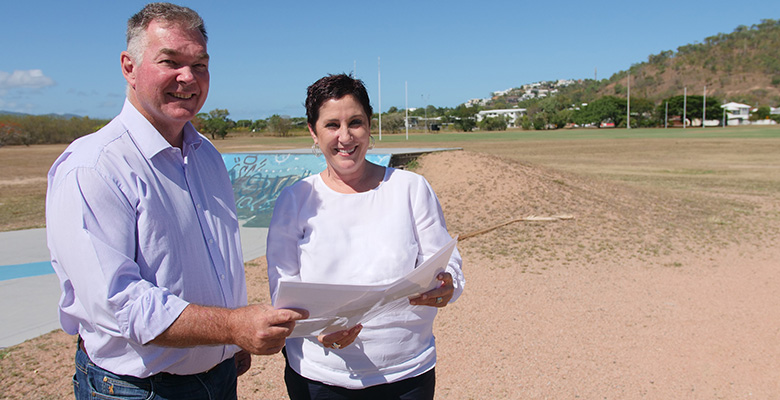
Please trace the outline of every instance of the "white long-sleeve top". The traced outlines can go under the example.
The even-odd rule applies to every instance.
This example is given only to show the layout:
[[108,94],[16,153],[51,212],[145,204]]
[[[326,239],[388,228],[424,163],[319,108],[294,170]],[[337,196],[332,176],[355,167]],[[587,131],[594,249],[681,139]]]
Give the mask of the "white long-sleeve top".
[[[279,281],[290,280],[321,283],[356,284],[385,284],[402,277],[450,241],[438,199],[429,184],[421,175],[387,167],[383,180],[374,190],[352,194],[339,193],[329,188],[318,175],[310,176],[283,190],[276,203],[268,234],[267,245],[268,272],[271,298],[275,299]],[[437,308],[425,306],[412,306],[407,303],[365,323],[356,341],[346,348],[335,350],[324,348],[315,337],[287,339],[286,350],[290,366],[304,377],[331,385],[355,389],[393,382],[420,375],[433,368],[436,361],[435,343],[432,327]],[[465,281],[461,268],[462,261],[459,252],[455,248],[446,269],[452,276],[455,289],[451,303],[461,295]]]

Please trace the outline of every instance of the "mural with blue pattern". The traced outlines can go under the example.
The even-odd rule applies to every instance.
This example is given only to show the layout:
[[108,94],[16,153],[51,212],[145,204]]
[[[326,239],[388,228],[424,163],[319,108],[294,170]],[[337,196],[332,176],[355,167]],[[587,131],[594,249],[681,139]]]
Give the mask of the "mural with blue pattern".
[[[320,172],[325,169],[326,163],[324,157],[317,157],[312,154],[266,153],[227,153],[222,155],[233,186],[239,222],[244,227],[268,227],[276,200],[282,189],[291,185],[301,179]],[[367,154],[366,159],[371,162],[379,165],[386,166],[390,165],[391,154]]]

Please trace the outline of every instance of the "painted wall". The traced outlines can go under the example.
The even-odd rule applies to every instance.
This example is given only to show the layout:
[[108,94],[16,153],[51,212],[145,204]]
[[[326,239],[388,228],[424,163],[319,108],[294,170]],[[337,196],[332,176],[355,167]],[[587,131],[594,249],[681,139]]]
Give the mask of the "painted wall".
[[[312,154],[268,153],[227,153],[222,155],[233,186],[238,214],[239,223],[246,227],[268,227],[276,200],[282,189],[306,177],[320,172],[325,169],[326,163],[324,157],[317,157]],[[370,162],[384,166],[389,166],[391,154],[369,154],[365,157]]]

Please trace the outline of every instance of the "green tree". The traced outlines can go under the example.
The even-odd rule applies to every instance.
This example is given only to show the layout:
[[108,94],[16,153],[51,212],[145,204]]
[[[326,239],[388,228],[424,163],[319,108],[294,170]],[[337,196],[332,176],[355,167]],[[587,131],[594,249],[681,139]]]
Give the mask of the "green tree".
[[576,123],[582,125],[587,125],[591,124],[600,127],[602,122],[612,122],[617,126],[625,123],[626,107],[626,99],[619,98],[614,96],[604,96],[582,107],[574,113],[573,118]]
[[503,116],[498,116],[494,117],[488,117],[484,118],[477,124],[481,130],[488,131],[505,131],[507,128],[507,117]]
[[229,130],[234,123],[228,119],[229,113],[228,109],[215,109],[205,113],[200,113],[196,116],[200,119],[198,128],[203,132],[211,135],[212,139],[216,139],[217,135],[221,139],[225,138]]
[[382,121],[382,128],[387,130],[391,133],[399,133],[405,127],[404,122],[405,118],[403,114],[399,112],[394,113],[390,114],[389,113],[384,115]]
[[754,121],[768,119],[770,118],[771,110],[769,106],[760,106],[755,112],[751,113],[750,118],[751,121]]
[[455,127],[457,129],[464,132],[470,132],[476,127],[476,123],[475,114],[479,111],[474,107],[467,107],[464,105],[460,105],[451,113],[454,120],[453,124]]
[[268,118],[268,128],[270,131],[275,133],[279,136],[287,136],[291,129],[292,123],[289,117],[285,116],[281,116],[277,114],[275,114]]
[[[673,116],[685,117],[688,121],[695,119],[702,119],[704,111],[703,109],[704,101],[704,96],[691,95],[686,97],[683,95],[674,96],[662,101],[658,106],[658,110],[656,114],[662,117],[666,114],[666,105],[668,102],[668,115],[670,119]],[[715,97],[707,97],[706,102],[706,113],[708,119],[720,119],[723,112],[720,100]]]
[[636,98],[632,97],[630,102],[631,120],[631,127],[651,127],[657,125],[657,120],[654,119],[655,104],[651,100],[644,98]]

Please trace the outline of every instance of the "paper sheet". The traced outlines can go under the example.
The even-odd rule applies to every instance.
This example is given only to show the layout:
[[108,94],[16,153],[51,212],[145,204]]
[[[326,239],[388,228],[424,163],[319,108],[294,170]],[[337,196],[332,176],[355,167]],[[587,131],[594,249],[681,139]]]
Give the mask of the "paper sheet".
[[458,238],[452,240],[408,274],[392,283],[381,285],[349,285],[280,281],[277,293],[275,308],[297,308],[309,310],[309,319],[297,321],[296,326],[290,337],[315,336],[324,333],[329,333],[348,328],[367,321],[391,307],[392,302],[421,294],[434,289],[440,284],[436,276],[445,270]]

